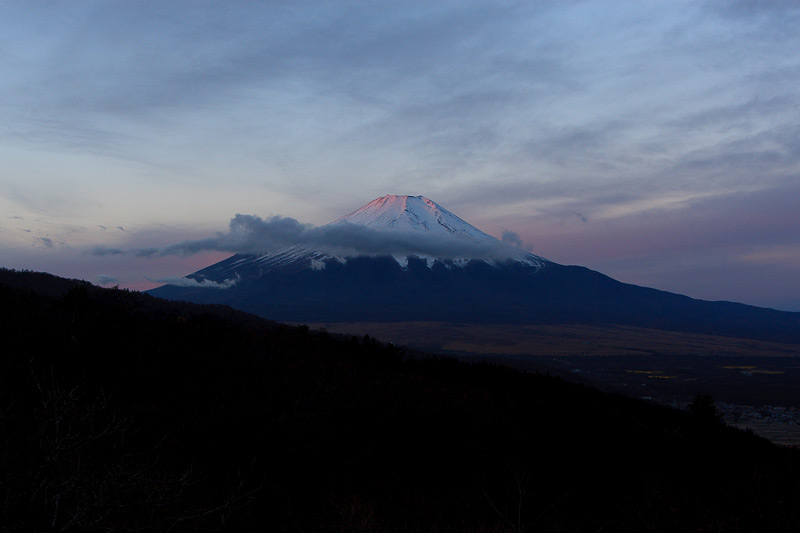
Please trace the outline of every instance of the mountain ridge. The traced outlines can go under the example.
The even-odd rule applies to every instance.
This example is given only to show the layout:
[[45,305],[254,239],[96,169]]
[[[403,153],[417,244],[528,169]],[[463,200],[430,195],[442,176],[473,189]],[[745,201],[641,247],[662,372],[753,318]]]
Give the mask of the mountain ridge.
[[[390,253],[344,257],[302,247],[288,248],[268,254],[234,256],[187,276],[187,286],[166,285],[149,291],[153,295],[202,303],[221,303],[276,320],[296,322],[423,321],[512,324],[580,323],[587,324],[623,324],[660,329],[787,342],[800,342],[800,313],[779,311],[730,302],[708,302],[660,290],[623,283],[584,267],[561,265],[510,246],[486,234],[424,197],[384,196],[331,223],[361,225],[373,232],[370,237],[386,235],[391,243],[397,234],[403,236],[403,243],[436,233],[436,241],[449,251],[480,250],[469,245],[489,243],[506,255],[471,257],[443,254],[439,257],[422,254]],[[468,247],[458,248],[463,241]]]

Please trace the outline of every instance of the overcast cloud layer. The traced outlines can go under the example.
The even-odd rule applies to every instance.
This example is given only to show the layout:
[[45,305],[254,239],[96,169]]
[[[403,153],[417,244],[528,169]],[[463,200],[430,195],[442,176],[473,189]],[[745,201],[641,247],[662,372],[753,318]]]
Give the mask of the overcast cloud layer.
[[224,251],[188,256],[95,255],[96,250],[162,250],[172,244],[215,239],[235,213],[247,213],[266,221],[281,215],[319,227],[384,194],[424,194],[479,228],[515,244],[532,243],[534,252],[557,262],[583,264],[619,279],[709,299],[725,299],[800,311],[800,76],[800,5],[789,1],[549,2],[160,2],[47,2],[11,0],[0,6],[0,265],[34,269],[137,288],[154,286],[151,280],[179,278],[224,255]]

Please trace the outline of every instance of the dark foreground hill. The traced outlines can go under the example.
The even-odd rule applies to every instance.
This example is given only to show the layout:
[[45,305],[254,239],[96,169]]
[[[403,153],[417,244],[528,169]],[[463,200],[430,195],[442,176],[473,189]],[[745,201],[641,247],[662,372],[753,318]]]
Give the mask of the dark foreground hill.
[[275,324],[227,309],[167,302],[142,294],[103,289],[42,274],[0,271],[0,320],[4,328],[0,373],[0,531],[677,531],[796,531],[800,523],[800,459],[796,450],[779,449],[758,438],[716,424],[711,409],[691,414],[654,406],[543,376],[483,364],[471,365],[417,355],[366,338],[342,337]]

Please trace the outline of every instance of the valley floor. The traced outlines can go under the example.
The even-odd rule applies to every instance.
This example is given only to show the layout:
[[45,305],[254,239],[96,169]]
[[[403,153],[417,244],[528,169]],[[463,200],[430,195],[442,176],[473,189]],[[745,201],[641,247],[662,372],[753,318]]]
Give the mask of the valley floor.
[[717,406],[727,424],[744,430],[750,430],[780,446],[800,447],[800,409],[770,406],[764,407],[743,406],[719,402]]
[[384,341],[407,345],[420,349],[477,355],[592,356],[660,355],[775,357],[800,357],[800,345],[739,338],[667,331],[630,326],[552,325],[525,326],[498,324],[460,324],[436,322],[353,322],[349,323],[308,323],[314,329],[325,329],[331,333],[367,334]]

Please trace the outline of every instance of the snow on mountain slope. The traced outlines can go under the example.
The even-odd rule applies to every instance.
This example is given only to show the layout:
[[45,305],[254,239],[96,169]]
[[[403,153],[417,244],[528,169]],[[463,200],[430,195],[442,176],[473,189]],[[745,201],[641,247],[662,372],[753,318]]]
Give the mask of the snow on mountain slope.
[[424,231],[428,233],[464,237],[474,240],[496,241],[496,239],[479,230],[429,199],[422,196],[406,196],[389,195],[373,200],[359,209],[339,219],[331,224],[344,222],[366,226],[379,230],[395,230]]
[[[530,266],[541,267],[546,260],[542,258],[521,250],[513,250],[497,239],[481,231],[433,201],[423,196],[387,195],[374,200],[355,211],[329,224],[328,227],[343,223],[365,226],[375,231],[419,233],[419,239],[431,240],[441,238],[443,243],[450,243],[460,240],[475,244],[475,251],[480,247],[488,247],[494,250],[495,254],[476,256],[465,252],[464,257],[452,258],[444,263],[449,267],[462,266],[471,259],[479,259],[491,264],[499,257],[516,260]],[[442,261],[443,257],[428,253],[418,253],[414,254],[425,259],[431,268],[436,261]],[[409,255],[401,253],[390,254],[403,266],[407,265]]]
[[[267,271],[279,268],[296,268],[322,270],[332,261],[346,263],[348,259],[361,255],[393,257],[401,267],[407,267],[410,255],[425,260],[430,269],[438,262],[448,268],[462,267],[474,259],[491,264],[510,259],[527,266],[540,268],[548,261],[538,256],[509,246],[481,231],[433,201],[422,196],[408,196],[388,195],[374,200],[355,211],[317,229],[333,234],[339,229],[347,230],[353,226],[368,228],[363,237],[370,239],[370,253],[360,254],[339,253],[329,248],[317,248],[306,245],[287,246],[278,250],[260,254],[239,254],[189,276],[194,279],[226,280],[260,276]],[[374,246],[382,249],[386,253],[376,253]]]

